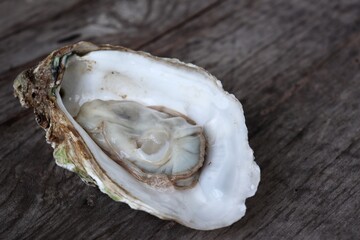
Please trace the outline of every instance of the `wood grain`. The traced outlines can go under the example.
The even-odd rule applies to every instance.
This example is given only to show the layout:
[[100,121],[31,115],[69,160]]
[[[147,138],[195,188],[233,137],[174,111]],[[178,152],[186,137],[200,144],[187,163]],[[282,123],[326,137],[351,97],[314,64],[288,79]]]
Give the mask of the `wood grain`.
[[[0,143],[0,192],[0,239],[295,239],[360,239],[360,159],[360,3],[355,0],[333,1],[260,0],[254,1],[100,1],[74,1],[51,3],[43,0],[33,5],[32,1],[3,1],[0,5],[0,14],[5,17],[0,19],[0,129],[3,139]],[[160,220],[146,213],[130,209],[126,204],[116,203],[96,189],[85,185],[77,176],[55,165],[50,146],[45,143],[43,131],[36,126],[31,110],[22,110],[12,95],[12,81],[18,72],[33,64],[52,49],[81,39],[102,43],[118,44],[151,52],[156,55],[173,57],[202,66],[222,80],[225,89],[235,94],[243,104],[249,130],[249,140],[262,171],[261,182],[257,194],[247,201],[248,211],[244,218],[230,227],[206,232],[192,230],[172,222]],[[41,9],[49,9],[43,15]],[[7,16],[10,8],[15,10]]]
[[[66,44],[79,41],[84,39],[98,43],[105,43],[119,44],[133,48],[144,43],[157,36],[161,35],[165,32],[206,9],[216,4],[215,0],[207,1],[172,1],[168,2],[156,0],[152,1],[118,1],[104,0],[100,2],[95,0],[71,0],[74,2],[71,6],[71,1],[65,3],[66,5],[58,3],[58,8],[50,13],[44,10],[56,4],[51,1],[41,0],[45,3],[34,5],[32,0],[17,0],[17,3],[10,1],[11,5],[16,4],[17,8],[36,9],[40,4],[42,8],[33,14],[27,13],[24,20],[25,23],[7,24],[16,29],[8,31],[5,24],[5,32],[0,39],[0,73],[10,68],[27,62],[35,58],[45,55],[49,52]],[[9,15],[13,18],[17,19],[18,11]],[[10,6],[4,5],[4,11],[9,11]],[[45,12],[46,16],[45,18],[38,11]],[[32,20],[35,14],[36,20]],[[5,34],[10,31],[11,34]]]

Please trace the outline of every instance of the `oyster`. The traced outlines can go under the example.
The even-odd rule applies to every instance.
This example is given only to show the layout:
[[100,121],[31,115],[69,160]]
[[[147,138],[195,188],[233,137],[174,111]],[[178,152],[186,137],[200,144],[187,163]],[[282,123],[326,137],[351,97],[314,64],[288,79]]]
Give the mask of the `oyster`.
[[35,67],[21,73],[14,82],[15,95],[25,107],[33,107],[38,124],[46,130],[46,138],[54,149],[54,157],[57,164],[78,174],[85,183],[97,185],[99,189],[116,201],[125,202],[135,209],[143,210],[162,219],[171,219],[194,229],[207,230],[228,226],[241,218],[246,213],[245,200],[255,194],[260,178],[259,168],[254,161],[253,153],[248,143],[245,121],[241,105],[237,99],[223,90],[220,82],[204,70],[191,64],[186,64],[174,59],[158,58],[146,53],[108,45],[95,45],[86,41],[59,49],[53,52]]

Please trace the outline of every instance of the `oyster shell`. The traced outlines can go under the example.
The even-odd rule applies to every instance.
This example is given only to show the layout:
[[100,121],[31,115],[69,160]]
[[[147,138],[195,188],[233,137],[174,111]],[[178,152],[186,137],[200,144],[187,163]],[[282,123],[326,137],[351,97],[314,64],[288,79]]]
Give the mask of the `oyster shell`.
[[53,52],[35,67],[21,73],[14,82],[15,94],[23,106],[33,107],[38,124],[46,130],[46,138],[54,149],[54,157],[58,165],[77,173],[85,182],[98,186],[100,190],[116,201],[125,202],[135,209],[143,210],[163,219],[171,219],[194,229],[207,230],[228,226],[241,218],[246,213],[245,200],[255,194],[260,178],[260,171],[253,159],[253,153],[248,143],[245,121],[241,105],[237,99],[223,90],[220,81],[201,68],[172,59],[158,58],[146,53],[108,45],[95,45],[86,41],[59,49]]

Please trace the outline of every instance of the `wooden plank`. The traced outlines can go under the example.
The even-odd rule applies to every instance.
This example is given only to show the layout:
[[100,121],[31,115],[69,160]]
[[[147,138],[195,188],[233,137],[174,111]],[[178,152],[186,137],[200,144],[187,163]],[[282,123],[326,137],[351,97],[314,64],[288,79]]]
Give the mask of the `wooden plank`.
[[[36,1],[28,1],[27,5],[19,4],[18,9],[24,6],[26,11],[32,7],[37,10],[33,11],[21,18],[21,22],[13,25],[7,24],[16,29],[10,30],[6,27],[2,29],[6,33],[0,33],[0,54],[0,74],[14,66],[23,64],[29,61],[44,55],[53,50],[61,46],[83,40],[89,40],[98,43],[111,43],[131,47],[133,48],[167,31],[180,23],[206,9],[216,6],[217,2],[215,0],[207,1],[203,0],[199,1],[163,1],[159,0],[147,1],[142,0],[130,1],[114,1],[106,0],[101,2],[92,0],[78,1],[71,5],[69,1],[60,8],[63,11],[52,11],[52,14],[46,13],[47,18],[43,18],[39,11],[46,12],[48,8],[53,9],[57,9],[55,4],[51,1],[42,0],[42,4],[36,4]],[[17,16],[25,11],[17,10],[13,15],[9,9],[14,3],[9,1],[4,7],[4,11],[10,11],[9,18],[17,19]],[[14,34],[7,35],[6,31]],[[9,22],[6,18],[3,22]],[[31,20],[34,18],[38,20]]]
[[[358,239],[360,235],[359,157],[360,112],[359,108],[360,92],[360,4],[356,1],[274,1],[242,1],[229,0],[204,6],[187,15],[186,19],[180,18],[163,28],[136,33],[137,25],[124,32],[107,32],[105,37],[94,35],[88,38],[100,43],[103,38],[115,44],[120,34],[129,46],[146,50],[158,55],[175,57],[204,67],[223,81],[224,88],[235,94],[243,103],[250,134],[250,142],[262,171],[262,180],[257,194],[247,201],[248,211],[244,219],[227,228],[205,232],[192,230],[170,221],[163,221],[143,212],[131,210],[127,205],[114,202],[96,189],[84,185],[75,175],[55,166],[51,153],[51,148],[44,142],[43,133],[36,125],[30,110],[21,110],[12,95],[10,83],[16,72],[25,67],[20,65],[44,54],[52,45],[44,39],[41,43],[46,45],[37,55],[33,51],[26,61],[21,53],[12,60],[18,67],[10,71],[4,66],[0,79],[0,98],[1,102],[0,127],[4,141],[0,142],[1,175],[0,216],[8,216],[0,218],[0,238],[13,239],[124,239],[202,239]],[[42,27],[35,27],[33,32],[50,31],[51,26],[67,25],[64,19],[55,23],[47,23]],[[84,11],[84,16],[90,16],[90,7],[86,7],[71,11],[66,16],[71,20]],[[25,42],[23,32],[9,36],[14,42]],[[49,39],[57,39],[65,32],[59,28]],[[31,47],[38,49],[41,44],[37,43],[26,43],[24,49]],[[153,5],[150,15],[159,10],[159,6]],[[74,32],[82,29],[86,24],[75,26]],[[150,17],[144,20],[143,26],[155,26],[147,22]],[[191,6],[185,4],[177,7],[185,10]],[[0,61],[5,60],[5,53],[0,56]]]
[[[35,1],[31,0],[4,0],[0,2],[0,39],[5,38],[20,32],[34,25],[39,24],[57,16],[58,17],[63,12],[75,8],[78,4],[82,4],[80,0],[70,0],[65,2],[58,0],[53,0],[50,5],[48,0],[39,0]],[[46,11],[44,11],[44,7],[46,4]]]

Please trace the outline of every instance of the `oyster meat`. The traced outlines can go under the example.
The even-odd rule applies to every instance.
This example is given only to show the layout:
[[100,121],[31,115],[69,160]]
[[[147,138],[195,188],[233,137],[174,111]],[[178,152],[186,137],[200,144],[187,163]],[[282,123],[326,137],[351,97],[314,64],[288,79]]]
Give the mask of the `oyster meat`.
[[208,230],[228,226],[241,218],[246,213],[245,200],[255,194],[260,178],[260,170],[254,161],[253,152],[249,146],[244,116],[241,104],[234,96],[224,91],[219,80],[195,65],[183,63],[175,59],[158,58],[146,53],[109,45],[96,45],[86,42],[69,45],[53,52],[36,66],[19,74],[14,83],[15,94],[23,106],[33,107],[38,124],[46,130],[47,141],[53,145],[55,161],[58,165],[77,173],[87,183],[98,186],[100,190],[116,201],[125,202],[133,208],[146,211],[162,219],[174,220],[193,229]]

